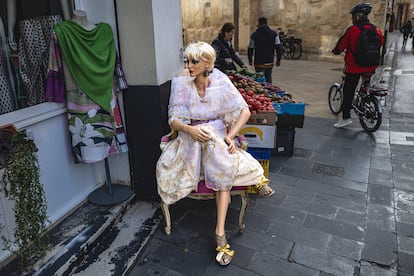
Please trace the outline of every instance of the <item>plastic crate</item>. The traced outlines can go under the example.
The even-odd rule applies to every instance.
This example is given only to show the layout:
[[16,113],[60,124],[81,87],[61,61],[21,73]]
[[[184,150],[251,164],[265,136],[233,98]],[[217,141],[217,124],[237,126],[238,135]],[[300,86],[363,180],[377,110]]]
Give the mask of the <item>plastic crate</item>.
[[272,149],[270,148],[256,148],[248,147],[247,150],[247,152],[251,154],[254,158],[260,161],[261,160],[269,160],[271,156]]
[[305,107],[305,103],[284,103],[272,102],[272,104],[274,108],[276,111],[277,115],[282,114],[300,115],[304,115]]
[[[264,175],[267,179],[268,178],[269,170],[270,160],[256,160],[262,165],[264,171]],[[255,185],[249,185],[247,189],[248,193],[255,194],[257,194],[257,189]]]
[[262,166],[264,170],[264,175],[267,179],[268,178],[269,172],[269,170],[270,160],[258,160],[258,161]]

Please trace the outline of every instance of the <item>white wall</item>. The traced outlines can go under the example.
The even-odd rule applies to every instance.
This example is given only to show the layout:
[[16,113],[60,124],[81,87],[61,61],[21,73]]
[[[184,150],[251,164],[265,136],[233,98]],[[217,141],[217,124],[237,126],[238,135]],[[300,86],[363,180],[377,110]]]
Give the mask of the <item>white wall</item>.
[[156,0],[148,1],[125,0],[117,2],[120,47],[120,51],[123,57],[122,61],[127,79],[129,85],[160,85],[171,79],[174,74],[183,69],[182,54],[182,35],[181,4],[180,0]]

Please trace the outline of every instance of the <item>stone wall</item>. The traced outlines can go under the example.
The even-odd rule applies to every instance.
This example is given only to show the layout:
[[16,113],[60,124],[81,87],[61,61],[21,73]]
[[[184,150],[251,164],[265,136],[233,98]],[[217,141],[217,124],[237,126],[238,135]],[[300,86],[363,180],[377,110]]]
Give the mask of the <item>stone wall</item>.
[[[245,54],[251,32],[255,30],[258,17],[263,16],[267,17],[270,26],[274,29],[280,28],[290,35],[302,38],[305,58],[318,59],[329,59],[338,60],[330,52],[338,38],[351,23],[350,8],[361,1],[350,0],[346,1],[340,0],[217,0],[194,0],[188,1],[182,0],[182,7],[184,34],[184,45],[193,40],[203,40],[210,43],[216,36],[224,22],[233,22],[238,17],[238,33],[236,38],[239,52]],[[384,31],[386,14],[386,0],[370,0],[373,9],[369,19]],[[238,4],[238,15],[234,14],[234,6]]]

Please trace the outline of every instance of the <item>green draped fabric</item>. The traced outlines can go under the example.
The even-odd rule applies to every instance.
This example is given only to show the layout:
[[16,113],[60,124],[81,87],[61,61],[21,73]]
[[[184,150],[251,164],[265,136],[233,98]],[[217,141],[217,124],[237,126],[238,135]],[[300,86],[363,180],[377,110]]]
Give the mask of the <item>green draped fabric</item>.
[[116,51],[112,29],[108,23],[99,23],[93,30],[86,30],[77,23],[70,20],[66,20],[54,27],[64,58],[65,62],[78,86],[97,104],[109,112],[111,111],[110,104],[112,97],[112,88],[113,84],[114,68],[116,60]]

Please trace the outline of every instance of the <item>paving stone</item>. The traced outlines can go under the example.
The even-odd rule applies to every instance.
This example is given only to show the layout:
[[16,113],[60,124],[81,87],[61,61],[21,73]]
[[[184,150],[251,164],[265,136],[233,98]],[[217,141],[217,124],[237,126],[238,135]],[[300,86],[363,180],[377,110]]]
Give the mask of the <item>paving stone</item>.
[[413,182],[414,184],[414,179],[410,179],[402,178],[398,176],[394,176],[393,180],[394,184],[394,186],[396,189],[410,191],[410,192],[414,192],[414,187]]
[[342,208],[348,210],[356,212],[364,212],[366,208],[366,201],[364,200],[360,200],[356,201],[351,198],[346,197],[346,198],[343,197],[339,195],[316,194],[313,200],[313,201],[318,202],[324,203],[329,205]]
[[315,193],[312,191],[310,191],[304,190],[291,184],[279,184],[277,187],[277,193],[280,194],[278,193],[288,196],[294,196],[300,198],[304,201],[306,201],[311,202],[314,197]]
[[402,271],[409,273],[414,273],[414,256],[413,254],[409,254],[402,252],[398,252],[398,261],[399,269]]
[[409,212],[407,211],[396,209],[396,219],[397,221],[409,224],[413,224],[413,229],[414,227],[414,213]]
[[295,245],[292,253],[290,257],[290,261],[318,270],[333,274],[338,276],[343,275],[351,276],[354,275],[354,270],[358,263],[350,259],[339,256],[336,256],[332,254],[301,245]]
[[341,188],[353,190],[364,193],[368,192],[367,191],[368,187],[367,183],[359,182],[347,179],[343,179],[342,177],[329,176],[325,176],[323,179],[323,183],[327,184],[328,185],[333,185]]
[[341,222],[346,222],[355,225],[359,227],[363,227],[364,225],[365,219],[365,215],[360,213],[347,210],[340,208],[339,207],[335,217],[334,216],[334,220]]
[[148,276],[159,275],[180,276],[184,276],[187,274],[183,274],[163,267],[156,264],[157,263],[147,262],[149,263],[144,263],[139,265],[135,265],[131,271],[129,271],[128,275],[133,276],[145,275]]
[[176,246],[170,244],[164,243],[159,246],[149,254],[145,256],[150,262],[155,263],[164,268],[173,270],[186,275],[201,275],[205,270],[212,260],[214,260],[213,251],[210,255],[208,254],[200,254],[194,253],[190,251],[185,250],[185,248]]
[[342,238],[337,236],[330,236],[332,237],[329,243],[328,248],[328,252],[329,252],[335,255],[341,256],[352,259],[358,261],[359,261],[361,257],[361,253],[364,246],[363,242],[359,242],[347,239]]
[[368,204],[366,220],[367,226],[384,230],[391,232],[395,232],[395,222],[394,209],[390,207],[383,206],[374,204]]
[[348,167],[345,167],[343,178],[360,182],[363,182],[368,183],[369,175],[369,170],[365,169],[363,169],[356,165],[352,164]]
[[301,244],[317,249],[322,250],[327,250],[328,244],[330,239],[330,235],[321,231],[311,229],[299,226],[300,225],[291,224],[283,222],[278,222],[271,226],[270,234],[275,236],[295,243],[296,244]]
[[396,224],[396,231],[397,235],[403,236],[405,237],[414,238],[414,228],[412,224],[402,223],[397,221]]
[[262,275],[284,275],[307,276],[319,276],[320,271],[294,263],[289,262],[267,254],[256,253],[252,261],[246,268]]
[[370,262],[374,262],[378,264],[390,267],[392,265],[396,263],[397,258],[396,253],[397,249],[396,240],[396,235],[387,231],[377,229],[373,228],[366,228],[364,239],[365,243],[365,247],[362,253],[362,259]]
[[[257,252],[258,251],[256,251],[252,249],[233,242],[232,240],[229,240],[232,249],[235,250],[236,254],[231,263],[231,266],[236,266],[243,269],[248,270],[247,268],[248,264],[252,261]],[[217,263],[215,261],[215,253],[216,255],[215,247],[213,247],[210,251],[212,255],[212,264],[217,267]],[[225,267],[219,267],[223,269]]]
[[[237,266],[233,264],[233,260],[232,263],[224,268],[220,266],[215,263],[209,266],[206,270],[202,275],[207,276],[216,275],[237,276],[255,276],[255,275],[259,276],[260,274],[256,273],[253,271],[248,270],[238,267]],[[223,269],[225,269],[225,272],[223,272]],[[199,276],[201,275],[196,275]]]
[[241,235],[235,236],[232,240],[232,244],[238,244],[256,251],[261,252],[275,256],[286,260],[293,246],[293,242],[282,239],[270,233],[258,233],[250,231],[246,231]]
[[264,216],[270,218],[275,219],[275,223],[281,222],[285,222],[293,224],[298,224],[298,225],[302,224],[306,214],[304,212],[292,210],[285,208],[277,206],[272,205],[264,202],[258,202],[255,207],[253,211],[253,212]]
[[372,157],[391,157],[391,148],[389,144],[375,144],[372,148]]
[[279,172],[279,174],[299,177],[303,179],[307,179],[317,181],[321,181],[323,177],[322,175],[313,174],[311,170],[298,170],[296,169],[283,167]]
[[397,270],[385,268],[371,263],[362,261],[360,267],[360,275],[363,276],[398,276]]
[[333,218],[336,212],[337,208],[324,204],[315,203],[303,201],[302,199],[294,196],[291,196],[287,197],[283,204],[283,207],[286,208],[294,210],[302,211],[329,218]]
[[360,228],[352,224],[344,222],[340,222],[324,218],[309,214],[304,221],[303,226],[309,228],[317,230],[344,238],[353,240],[358,241],[362,241],[364,233]]
[[398,242],[398,250],[399,252],[403,252],[409,254],[414,255],[414,238],[410,238],[402,236],[397,236]]
[[368,183],[373,184],[375,184],[390,187],[394,187],[393,177],[393,173],[389,171],[380,170],[376,169],[370,169],[369,172],[369,176]]
[[369,203],[372,203],[387,206],[393,206],[393,190],[391,187],[387,187],[380,185],[375,185],[373,184],[368,186],[368,199]]
[[395,189],[397,190],[394,190],[394,197],[395,205],[397,209],[407,211],[413,213],[414,213],[414,192],[399,190]]
[[371,164],[370,168],[387,171],[392,171],[393,169],[390,158],[382,157],[376,157],[378,156],[371,158]]
[[248,211],[245,217],[245,222],[246,230],[249,230],[257,232],[266,233],[268,232],[275,221],[274,219],[262,216],[256,213]]

